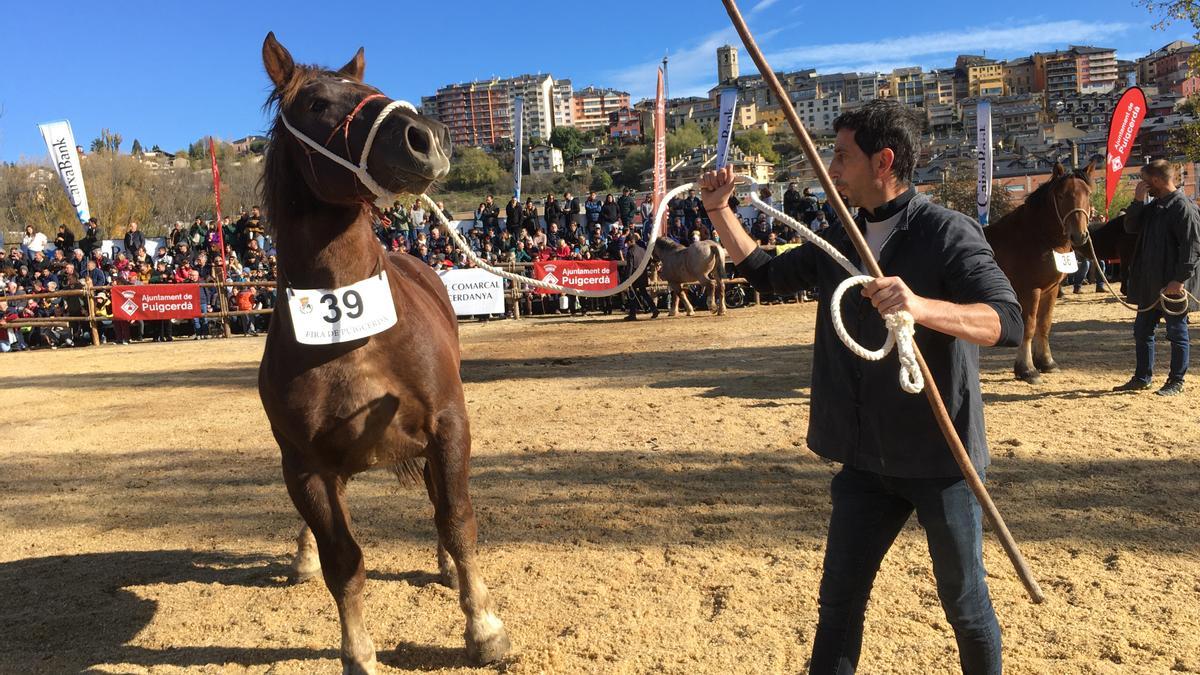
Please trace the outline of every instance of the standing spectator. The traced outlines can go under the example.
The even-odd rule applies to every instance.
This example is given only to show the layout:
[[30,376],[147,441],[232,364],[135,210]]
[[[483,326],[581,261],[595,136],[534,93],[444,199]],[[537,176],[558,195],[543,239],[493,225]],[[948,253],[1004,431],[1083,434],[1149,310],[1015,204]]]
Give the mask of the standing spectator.
[[[1165,319],[1167,339],[1171,342],[1171,363],[1167,381],[1156,393],[1162,396],[1175,396],[1182,392],[1190,358],[1190,344],[1187,313],[1200,308],[1193,299],[1200,294],[1200,282],[1196,268],[1200,258],[1200,213],[1194,203],[1175,185],[1175,167],[1165,160],[1154,160],[1142,168],[1134,199],[1125,215],[1125,230],[1132,234],[1139,234],[1138,245],[1128,279],[1128,298],[1140,308],[1134,322],[1136,368],[1134,375],[1128,382],[1113,389],[1117,391],[1145,390],[1150,387],[1154,364],[1155,332],[1160,319]],[[1147,196],[1154,200],[1145,205]],[[1179,299],[1171,301],[1162,297]]]
[[[210,228],[202,218],[197,216],[187,232],[186,238],[191,244],[193,248],[207,248],[210,242]],[[178,242],[172,240],[172,246],[177,246]]]
[[562,210],[565,218],[565,227],[569,227],[573,223],[578,222],[581,212],[578,198],[574,197],[572,193],[568,191],[564,195]]
[[613,194],[609,193],[606,196],[600,210],[600,223],[606,231],[616,231],[620,226],[620,211]]
[[690,230],[699,229],[701,217],[701,206],[699,197],[697,197],[695,190],[689,190],[683,201],[684,218],[684,222]]
[[[643,224],[648,226],[652,221],[654,213],[654,208],[652,196],[648,195],[642,202],[640,208],[640,216],[641,214]],[[643,229],[648,231],[648,227]]]
[[135,220],[129,223],[128,229],[123,239],[124,248],[128,255],[132,255],[140,249],[145,247],[145,235],[139,231],[139,225]]
[[94,218],[90,218],[84,227],[84,235],[79,241],[79,248],[83,250],[85,257],[91,258],[93,253],[99,246],[98,221]]
[[513,237],[517,237],[522,227],[523,218],[521,206],[517,197],[514,195],[506,206],[505,211],[506,216],[505,227],[506,231]]
[[784,213],[793,219],[800,220],[801,214],[801,194],[797,189],[796,183],[793,181],[788,183],[788,187],[784,194]]
[[242,235],[241,247],[244,252],[250,240],[257,241],[260,250],[265,249],[265,230],[266,224],[262,217],[261,211],[259,206],[253,206],[250,213],[243,218],[239,225]]
[[35,230],[31,224],[25,227],[25,234],[22,240],[22,250],[27,258],[32,259],[35,253],[44,252],[48,240],[45,234]]
[[637,209],[635,201],[631,194],[631,189],[627,187],[622,189],[622,195],[618,199],[618,206],[622,225],[628,227],[633,225]]
[[587,219],[587,226],[589,229],[600,222],[600,214],[603,204],[595,192],[589,192],[588,197],[585,203],[584,207]]
[[[236,295],[235,302],[237,311],[242,312],[248,312],[255,309],[257,293],[254,288],[248,286],[240,289]],[[253,321],[253,316],[249,314],[243,314],[238,316],[238,323],[244,336],[257,336],[258,334]]]
[[415,201],[410,211],[410,215],[412,224],[412,231],[415,237],[423,233],[427,235],[429,231],[426,219],[426,213],[423,208],[420,201]]
[[531,236],[540,229],[539,219],[537,210],[532,199],[527,198],[522,214],[522,227],[527,235]]
[[818,202],[811,189],[806,187],[803,192],[800,207],[800,220],[808,226],[820,211]]
[[495,204],[493,195],[490,194],[486,196],[485,201],[480,209],[480,217],[481,223],[485,232],[489,232],[499,226],[499,207]]
[[[201,286],[199,290],[200,305],[199,310],[202,314],[216,311],[218,301],[216,288],[209,286]],[[197,316],[192,319],[193,333],[193,340],[209,338],[209,320],[203,316]],[[191,270],[188,283],[199,284],[202,278],[199,270]]]
[[558,223],[562,213],[560,204],[556,200],[554,193],[550,193],[547,197],[544,206],[544,217],[547,228],[552,223]]

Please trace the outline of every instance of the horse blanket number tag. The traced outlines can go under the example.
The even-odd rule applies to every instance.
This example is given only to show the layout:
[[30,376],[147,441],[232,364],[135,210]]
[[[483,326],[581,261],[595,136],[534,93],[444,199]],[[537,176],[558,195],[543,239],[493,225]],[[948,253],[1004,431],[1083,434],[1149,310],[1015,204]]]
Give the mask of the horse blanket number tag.
[[297,342],[309,345],[331,345],[357,340],[380,333],[396,324],[397,316],[386,274],[382,273],[351,285],[335,289],[288,289],[289,312]]
[[1070,274],[1075,273],[1078,269],[1078,262],[1074,252],[1070,251],[1063,253],[1052,251],[1055,262],[1055,266],[1058,272]]

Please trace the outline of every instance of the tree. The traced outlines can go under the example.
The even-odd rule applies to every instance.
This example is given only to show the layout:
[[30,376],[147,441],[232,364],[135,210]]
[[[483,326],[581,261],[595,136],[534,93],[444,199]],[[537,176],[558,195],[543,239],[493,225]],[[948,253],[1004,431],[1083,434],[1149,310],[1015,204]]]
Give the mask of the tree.
[[452,164],[446,183],[449,188],[457,190],[465,190],[476,189],[492,185],[498,181],[502,174],[502,169],[494,158],[479,148],[465,148],[458,152],[455,160]]
[[[944,168],[945,179],[928,192],[932,200],[946,207],[960,212],[972,218],[978,218],[976,165],[968,159],[962,159]],[[993,183],[989,214],[990,221],[995,222],[1013,210],[1017,206],[1011,192]]]
[[[1193,37],[1200,42],[1200,2],[1196,0],[1139,0],[1141,4],[1151,12],[1160,16],[1160,21],[1153,26],[1160,31],[1176,21],[1185,21],[1191,24],[1194,31]],[[1200,161],[1200,121],[1193,120],[1182,124],[1173,131],[1170,145],[1173,152],[1183,155],[1187,161]],[[1200,75],[1200,49],[1194,52],[1189,60],[1189,75]],[[1185,105],[1191,108],[1193,115],[1200,101],[1200,95],[1193,94]]]
[[668,158],[675,157],[687,153],[696,148],[702,147],[706,145],[704,134],[697,123],[689,121],[681,125],[674,131],[668,133],[666,140],[666,153]]
[[134,139],[131,148],[131,154],[135,156],[139,156],[143,154],[143,149],[138,139]]
[[1113,201],[1106,210],[1105,206],[1106,192],[1106,177],[1096,181],[1091,196],[1091,205],[1097,212],[1105,215],[1110,219],[1115,217],[1128,208],[1133,199],[1133,193],[1128,181],[1119,183],[1117,190],[1114,194]]
[[566,126],[558,126],[553,129],[550,138],[550,144],[561,151],[565,160],[569,161],[574,159],[580,155],[584,146],[584,141],[585,137],[582,132],[574,127]]
[[99,137],[93,140],[90,147],[93,153],[107,152],[113,154],[117,154],[123,139],[119,134],[111,132],[108,128],[103,128]]
[[653,148],[649,145],[631,147],[622,159],[619,181],[623,186],[641,190],[641,173],[653,166]]
[[608,172],[598,167],[592,166],[591,176],[592,176],[589,187],[592,191],[601,192],[606,192],[612,189],[614,184],[612,177]]
[[779,153],[775,150],[771,141],[767,134],[760,129],[753,129],[734,133],[733,144],[748,155],[760,155],[770,163],[777,163],[781,160]]

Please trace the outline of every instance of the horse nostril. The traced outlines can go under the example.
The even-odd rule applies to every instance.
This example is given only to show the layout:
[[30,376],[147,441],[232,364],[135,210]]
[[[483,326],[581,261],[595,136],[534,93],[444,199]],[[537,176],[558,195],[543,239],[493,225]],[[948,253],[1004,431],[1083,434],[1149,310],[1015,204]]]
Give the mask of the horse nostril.
[[419,128],[414,125],[410,125],[406,133],[406,137],[410,148],[413,152],[421,154],[429,154],[431,147],[431,136],[428,131]]

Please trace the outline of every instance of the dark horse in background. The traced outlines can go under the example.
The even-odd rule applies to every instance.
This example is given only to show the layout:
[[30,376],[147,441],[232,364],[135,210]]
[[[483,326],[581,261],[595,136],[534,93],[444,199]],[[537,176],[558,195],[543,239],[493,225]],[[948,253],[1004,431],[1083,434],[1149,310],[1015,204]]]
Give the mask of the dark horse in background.
[[1066,275],[1057,269],[1053,252],[1070,254],[1074,248],[1086,246],[1090,241],[1088,227],[1095,161],[1085,168],[1068,173],[1060,163],[1054,167],[1052,178],[1027,197],[1023,204],[984,230],[986,237],[994,251],[997,262],[1012,284],[1021,306],[1024,323],[1023,341],[1014,366],[1015,377],[1030,383],[1039,383],[1041,374],[1055,371],[1058,367],[1052,356],[1049,341],[1053,311],[1060,284]]
[[[301,531],[292,575],[300,580],[322,573],[336,604],[342,629],[341,659],[345,673],[375,673],[375,648],[362,618],[362,601],[365,579],[363,554],[352,533],[345,488],[352,475],[374,467],[390,468],[402,477],[422,475],[433,506],[438,538],[438,561],[444,583],[459,589],[468,655],[478,663],[499,660],[510,645],[476,561],[476,523],[467,489],[471,438],[461,379],[457,321],[443,284],[430,267],[409,254],[384,255],[371,227],[373,196],[350,171],[307,147],[281,123],[283,115],[300,132],[356,165],[372,125],[390,100],[362,81],[365,64],[362,49],[338,72],[297,64],[271,33],[263,44],[263,61],[274,87],[268,102],[276,111],[262,179],[263,197],[276,235],[279,267],[277,294],[286,298],[287,289],[338,289],[385,272],[398,321],[382,333],[341,344],[304,345],[295,338],[288,302],[280,302],[271,324],[259,373],[260,396],[280,451],[287,490],[306,525]],[[381,124],[367,160],[370,177],[390,192],[421,193],[449,171],[450,142],[445,126],[398,107]]]
[[1099,224],[1090,230],[1091,244],[1094,249],[1096,256],[1101,262],[1115,260],[1119,261],[1119,272],[1115,277],[1110,274],[1107,279],[1112,283],[1120,282],[1120,290],[1121,296],[1125,294],[1130,264],[1133,259],[1137,244],[1138,236],[1124,231],[1125,215],[1123,212],[1105,223]]

